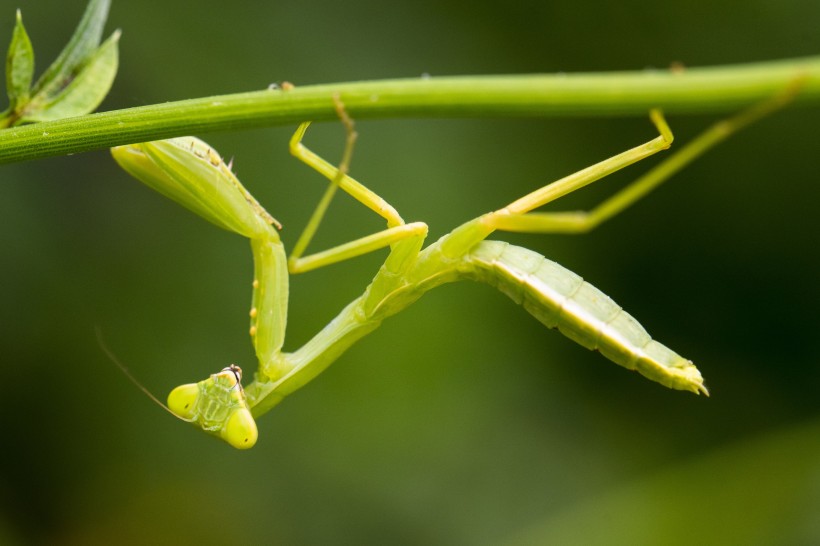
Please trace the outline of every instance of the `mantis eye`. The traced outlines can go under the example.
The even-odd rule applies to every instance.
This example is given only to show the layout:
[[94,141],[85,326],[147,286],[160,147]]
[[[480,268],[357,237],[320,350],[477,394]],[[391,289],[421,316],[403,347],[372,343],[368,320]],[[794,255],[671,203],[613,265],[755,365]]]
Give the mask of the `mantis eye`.
[[168,397],[168,407],[173,413],[186,420],[192,420],[196,417],[195,404],[200,392],[199,386],[194,383],[179,386],[172,390]]
[[242,371],[240,367],[233,364],[224,368],[218,373],[211,376],[218,382],[230,388],[233,388],[237,386],[241,389],[241,385]]
[[221,432],[221,437],[232,446],[238,449],[245,449],[253,447],[257,441],[258,433],[256,425],[250,411],[245,408],[240,408],[232,413]]

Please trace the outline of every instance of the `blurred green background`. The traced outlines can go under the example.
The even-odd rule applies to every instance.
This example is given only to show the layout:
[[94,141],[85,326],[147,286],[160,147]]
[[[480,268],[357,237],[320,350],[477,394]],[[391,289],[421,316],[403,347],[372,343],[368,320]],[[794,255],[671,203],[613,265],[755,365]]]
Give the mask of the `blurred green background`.
[[[0,172],[0,345],[2,349],[0,537],[1,544],[262,544],[820,544],[820,436],[818,184],[820,106],[784,110],[725,143],[627,213],[587,236],[500,236],[543,253],[584,276],[635,315],[655,337],[696,362],[706,377],[712,399],[666,390],[571,343],[487,286],[464,284],[439,288],[354,347],[325,373],[260,420],[260,442],[250,452],[238,452],[173,419],[147,400],[104,355],[95,339],[95,326],[136,375],[161,396],[180,383],[197,380],[231,362],[256,367],[246,333],[252,263],[246,241],[207,224],[125,176],[104,151],[1,167]],[[430,75],[590,71],[759,61],[820,53],[820,2],[804,0],[623,1],[610,3],[569,1],[257,2],[114,0],[108,29],[123,28],[120,74],[102,110],[261,88],[285,80],[300,84]],[[433,240],[458,224],[548,182],[655,136],[649,122],[637,119],[362,121],[352,173],[390,201],[408,219],[428,222]],[[293,126],[204,136],[236,165],[238,176],[284,226],[283,239],[291,247],[325,184],[286,152]],[[302,344],[366,286],[384,256],[380,253],[292,279],[288,348]],[[56,56],[82,14],[84,1],[0,1],[0,38],[10,39],[15,7],[21,7],[41,71]],[[344,196],[338,199],[314,249],[377,230],[382,222]],[[648,161],[563,201],[561,209],[588,208],[647,168]],[[344,134],[336,123],[311,128],[306,142],[332,161],[339,157]],[[669,119],[681,143],[712,122],[704,115]]]

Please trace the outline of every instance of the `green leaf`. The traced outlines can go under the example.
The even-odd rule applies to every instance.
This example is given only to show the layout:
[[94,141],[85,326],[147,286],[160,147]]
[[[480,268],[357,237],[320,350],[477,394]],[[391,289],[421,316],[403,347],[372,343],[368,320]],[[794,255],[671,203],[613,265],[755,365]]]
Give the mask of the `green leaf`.
[[34,72],[34,55],[32,45],[23,25],[20,9],[18,10],[14,29],[6,60],[6,85],[10,103],[9,112],[13,112],[18,106],[27,102]]
[[117,30],[79,69],[70,82],[55,95],[39,95],[33,98],[26,111],[21,117],[18,123],[49,121],[86,114],[94,110],[103,100],[110,89],[118,68],[118,41],[121,33]]
[[32,90],[32,96],[38,95],[46,100],[56,95],[73,80],[77,71],[81,65],[85,64],[87,59],[99,45],[110,4],[110,0],[90,0],[85,12],[72,37],[58,57],[41,76]]

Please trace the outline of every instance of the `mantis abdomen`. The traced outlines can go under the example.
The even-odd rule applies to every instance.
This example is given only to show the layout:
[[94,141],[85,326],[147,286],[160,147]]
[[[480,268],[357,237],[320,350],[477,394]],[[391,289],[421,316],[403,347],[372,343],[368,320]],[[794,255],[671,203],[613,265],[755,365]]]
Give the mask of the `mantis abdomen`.
[[586,348],[599,351],[610,360],[628,369],[636,370],[646,377],[671,388],[707,394],[700,373],[691,362],[653,339],[637,321],[606,295],[571,271],[535,252],[500,241],[482,241],[465,254],[462,275],[495,286],[548,327],[554,328]]

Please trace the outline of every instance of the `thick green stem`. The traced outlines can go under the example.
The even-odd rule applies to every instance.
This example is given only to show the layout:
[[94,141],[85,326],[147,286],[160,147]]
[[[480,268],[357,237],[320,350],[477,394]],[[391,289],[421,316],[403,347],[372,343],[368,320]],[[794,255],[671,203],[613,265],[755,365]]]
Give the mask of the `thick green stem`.
[[798,101],[820,101],[820,56],[782,61],[706,68],[578,74],[504,76],[475,76],[405,79],[304,86],[285,90],[268,90],[202,98],[120,110],[0,130],[0,164],[79,152],[182,135],[296,123],[307,120],[338,120],[333,97],[339,96],[352,117],[357,119],[411,117],[512,117],[645,115],[651,107],[659,107],[668,113],[688,113],[733,111],[770,96],[799,81]]

